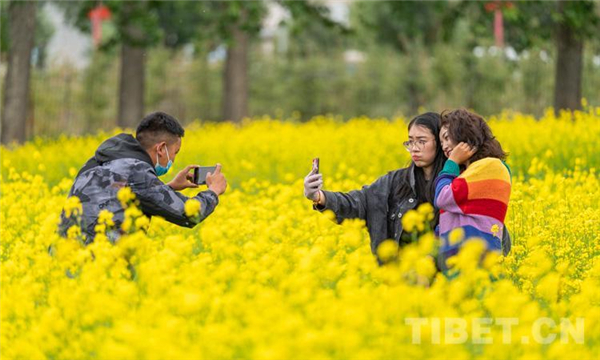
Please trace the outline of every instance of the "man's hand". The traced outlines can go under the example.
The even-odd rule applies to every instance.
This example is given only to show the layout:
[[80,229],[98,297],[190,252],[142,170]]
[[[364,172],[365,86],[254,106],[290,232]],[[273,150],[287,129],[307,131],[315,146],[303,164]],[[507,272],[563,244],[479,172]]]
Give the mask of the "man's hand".
[[193,169],[199,167],[199,165],[189,165],[178,173],[172,181],[167,184],[172,188],[177,191],[183,190],[187,188],[196,188],[199,186],[193,182],[193,173],[189,173]]
[[209,189],[216,193],[219,196],[224,193],[227,187],[227,182],[224,176],[221,172],[221,164],[216,164],[216,168],[214,173],[208,173],[206,177],[206,183]]
[[453,161],[457,164],[460,165],[464,164],[476,153],[477,149],[476,147],[471,147],[468,143],[462,142],[455,146],[452,150],[449,159]]
[[304,196],[313,201],[322,200],[319,202],[322,206],[324,201],[324,196],[319,194],[321,191],[323,184],[322,174],[318,174],[314,169],[304,178]]

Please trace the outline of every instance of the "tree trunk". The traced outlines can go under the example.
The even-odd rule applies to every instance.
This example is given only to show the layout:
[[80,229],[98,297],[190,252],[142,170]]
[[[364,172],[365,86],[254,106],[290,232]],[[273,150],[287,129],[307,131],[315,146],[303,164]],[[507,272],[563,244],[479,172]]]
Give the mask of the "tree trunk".
[[[132,23],[123,29],[124,36],[121,55],[121,67],[119,93],[118,126],[135,129],[144,115],[145,75],[146,49],[144,45],[145,36],[141,28]],[[129,1],[124,3],[123,13],[125,18],[130,14],[137,12],[146,7],[146,2],[137,2]]]
[[[582,77],[583,67],[583,41],[568,24],[563,21],[557,26],[556,35],[557,60],[555,78],[555,100],[554,105],[556,111],[563,109],[568,109],[573,110],[581,108]],[[565,6],[569,6],[563,1],[558,1],[559,13],[564,13]]]
[[29,87],[31,67],[31,54],[34,43],[36,12],[37,3],[32,1],[24,2],[11,1],[8,11],[10,47],[8,57],[8,65],[4,87],[4,105],[2,113],[2,126],[1,143],[6,144],[14,141],[21,142],[26,141],[26,134],[29,96]]
[[122,47],[120,80],[119,95],[119,107],[118,124],[120,127],[135,128],[144,116],[145,73],[145,49],[124,43]]
[[26,119],[25,130],[25,139],[29,139],[33,138],[35,134],[34,129],[35,110],[34,107],[35,104],[33,95],[33,88],[28,93],[28,102]]
[[233,42],[227,51],[224,78],[223,111],[223,119],[239,122],[248,115],[248,51],[249,35],[244,31],[235,26],[232,31]]

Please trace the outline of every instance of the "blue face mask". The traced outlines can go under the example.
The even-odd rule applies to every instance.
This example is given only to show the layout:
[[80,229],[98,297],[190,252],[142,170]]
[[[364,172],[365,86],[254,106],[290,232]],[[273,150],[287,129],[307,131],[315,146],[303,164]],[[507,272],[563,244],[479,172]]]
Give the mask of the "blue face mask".
[[155,167],[156,172],[157,176],[161,176],[167,173],[171,167],[172,163],[172,162],[169,157],[168,150],[168,148],[166,148],[167,155],[168,161],[167,166],[165,167],[159,164],[158,153],[157,154],[157,161]]

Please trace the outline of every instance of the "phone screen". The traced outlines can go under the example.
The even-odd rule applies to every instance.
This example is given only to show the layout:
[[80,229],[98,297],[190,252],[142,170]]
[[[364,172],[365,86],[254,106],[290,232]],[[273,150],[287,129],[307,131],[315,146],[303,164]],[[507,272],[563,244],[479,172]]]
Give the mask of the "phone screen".
[[194,183],[198,185],[202,185],[206,184],[206,177],[209,172],[212,173],[216,170],[216,166],[202,166],[204,167],[195,168],[194,171]]
[[312,166],[314,173],[319,173],[320,158],[314,158],[312,162]]

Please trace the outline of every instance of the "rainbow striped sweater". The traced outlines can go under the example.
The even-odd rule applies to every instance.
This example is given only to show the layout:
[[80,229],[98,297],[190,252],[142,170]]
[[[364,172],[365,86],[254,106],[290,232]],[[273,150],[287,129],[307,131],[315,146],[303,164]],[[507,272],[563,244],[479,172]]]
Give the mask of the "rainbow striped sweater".
[[453,160],[447,160],[443,169],[435,180],[435,196],[434,205],[440,209],[439,234],[442,241],[440,252],[441,258],[446,258],[457,253],[463,242],[450,243],[448,234],[454,229],[461,227],[464,231],[464,239],[475,237],[484,238],[490,251],[501,251],[501,240],[504,229],[504,223],[511,191],[511,175],[510,170],[504,162],[496,158],[485,158],[471,163],[461,175],[459,167]]

